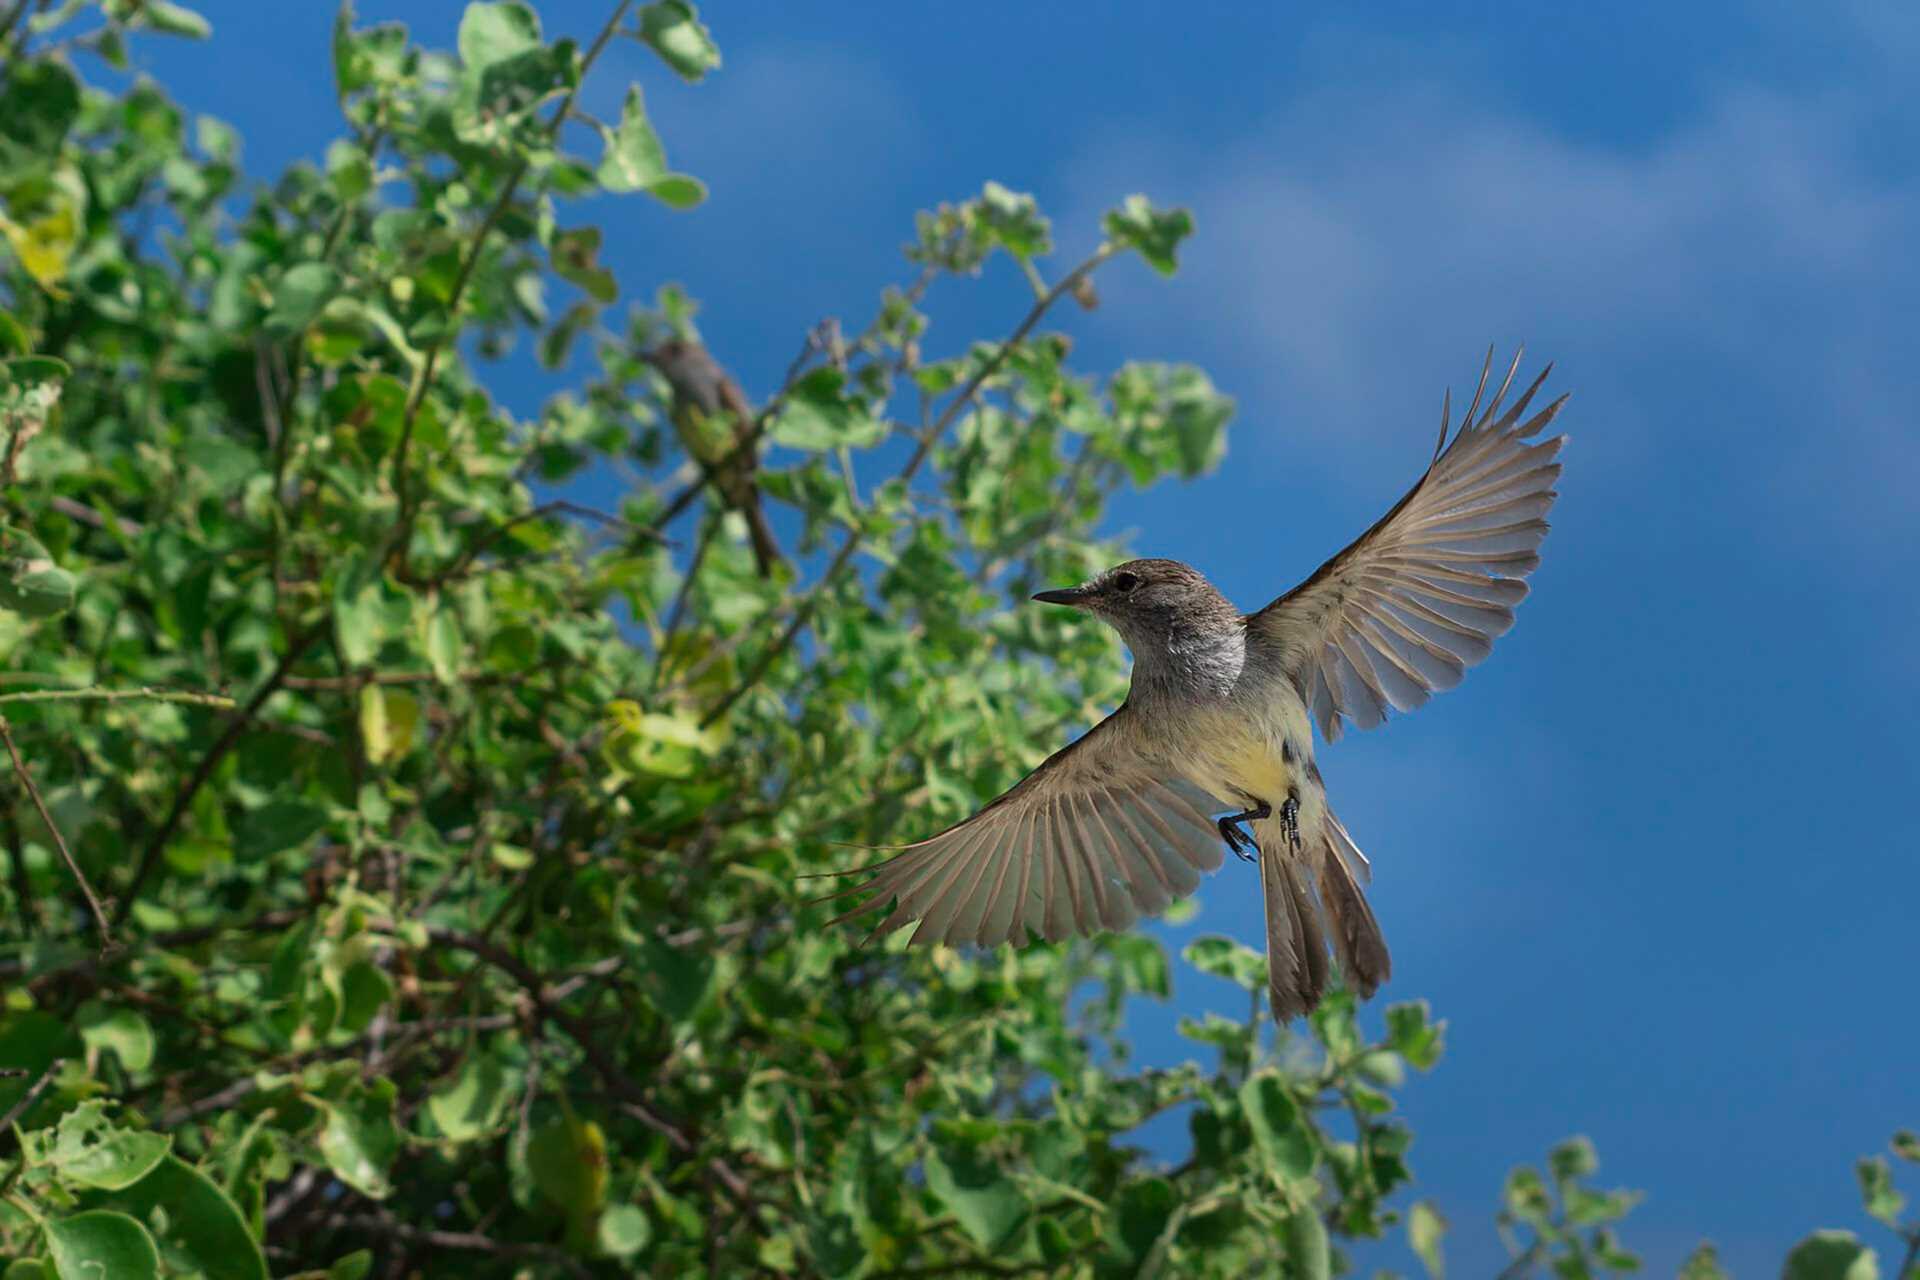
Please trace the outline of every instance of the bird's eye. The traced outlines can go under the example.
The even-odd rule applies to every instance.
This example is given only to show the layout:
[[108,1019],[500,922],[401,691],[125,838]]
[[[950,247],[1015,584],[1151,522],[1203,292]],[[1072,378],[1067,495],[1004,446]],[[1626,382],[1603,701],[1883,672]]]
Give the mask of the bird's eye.
[[1114,576],[1112,584],[1114,589],[1123,594],[1132,592],[1139,585],[1140,579],[1136,574],[1129,572],[1122,572]]

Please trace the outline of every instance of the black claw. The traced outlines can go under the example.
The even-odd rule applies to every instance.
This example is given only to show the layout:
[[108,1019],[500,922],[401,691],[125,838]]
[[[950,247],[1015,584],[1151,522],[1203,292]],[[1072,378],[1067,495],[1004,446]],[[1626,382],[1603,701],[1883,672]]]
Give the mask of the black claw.
[[1243,861],[1252,862],[1257,861],[1258,843],[1254,837],[1238,825],[1243,821],[1262,820],[1271,816],[1272,808],[1262,800],[1254,807],[1220,818],[1217,822],[1217,827],[1224,841],[1232,852]]

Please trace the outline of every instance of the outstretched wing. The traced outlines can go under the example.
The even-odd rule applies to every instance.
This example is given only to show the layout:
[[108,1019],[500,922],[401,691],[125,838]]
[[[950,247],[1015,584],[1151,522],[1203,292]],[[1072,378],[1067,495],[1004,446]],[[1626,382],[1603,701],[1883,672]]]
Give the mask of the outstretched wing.
[[1251,638],[1280,650],[1325,739],[1334,740],[1345,717],[1364,730],[1384,722],[1388,707],[1404,712],[1424,704],[1433,691],[1452,688],[1514,622],[1513,608],[1528,592],[1523,578],[1539,565],[1538,549],[1549,528],[1544,517],[1557,495],[1552,486],[1562,467],[1554,460],[1566,437],[1529,443],[1561,410],[1564,394],[1529,419],[1523,415],[1550,371],[1550,364],[1503,415],[1499,409],[1519,364],[1518,354],[1483,415],[1475,418],[1490,370],[1491,352],[1460,430],[1448,441],[1449,409],[1445,404],[1436,455],[1424,475],[1380,521],[1300,584],[1249,618]]
[[913,944],[1025,942],[1029,931],[1050,940],[1128,927],[1142,914],[1155,914],[1198,887],[1201,872],[1216,870],[1223,862],[1219,836],[1210,814],[1227,807],[1141,750],[1136,715],[1123,706],[1081,738],[1056,754],[974,816],[905,850],[876,868],[869,879],[830,898],[871,890],[873,896],[832,923],[894,905],[873,932],[885,933],[918,919]]

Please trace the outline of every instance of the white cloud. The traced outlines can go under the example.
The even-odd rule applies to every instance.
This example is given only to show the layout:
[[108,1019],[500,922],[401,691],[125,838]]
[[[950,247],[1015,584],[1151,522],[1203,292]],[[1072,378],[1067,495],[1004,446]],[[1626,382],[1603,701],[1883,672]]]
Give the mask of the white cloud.
[[1170,333],[1227,355],[1221,378],[1255,404],[1279,405],[1282,421],[1244,422],[1241,430],[1282,432],[1289,445],[1332,450],[1344,441],[1372,446],[1432,420],[1442,384],[1460,388],[1489,339],[1506,351],[1522,337],[1576,389],[1582,465],[1622,473],[1673,466],[1754,497],[1761,523],[1815,521],[1854,537],[1913,522],[1906,488],[1917,458],[1912,408],[1920,396],[1909,322],[1920,272],[1911,262],[1920,190],[1874,173],[1858,142],[1875,113],[1863,94],[1804,100],[1742,86],[1721,89],[1700,113],[1636,150],[1572,139],[1534,119],[1500,110],[1468,84],[1396,81],[1311,89],[1216,147],[1167,137],[1106,138],[1087,148],[1070,189],[1092,201],[1138,185],[1195,208],[1199,231],[1175,285],[1117,283],[1108,290],[1144,345],[1164,347]]

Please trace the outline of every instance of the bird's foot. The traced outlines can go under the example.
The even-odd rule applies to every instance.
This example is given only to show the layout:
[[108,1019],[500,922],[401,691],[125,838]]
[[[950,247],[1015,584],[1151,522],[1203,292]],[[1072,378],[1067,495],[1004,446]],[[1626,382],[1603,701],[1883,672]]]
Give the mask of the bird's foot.
[[1303,843],[1298,822],[1300,807],[1298,792],[1290,789],[1288,798],[1282,805],[1280,810],[1283,832],[1293,852],[1297,854],[1301,851]]
[[1257,860],[1258,846],[1257,840],[1237,824],[1246,821],[1256,821],[1271,817],[1272,808],[1263,800],[1257,806],[1219,818],[1217,826],[1222,838],[1232,852],[1243,861],[1252,862]]

